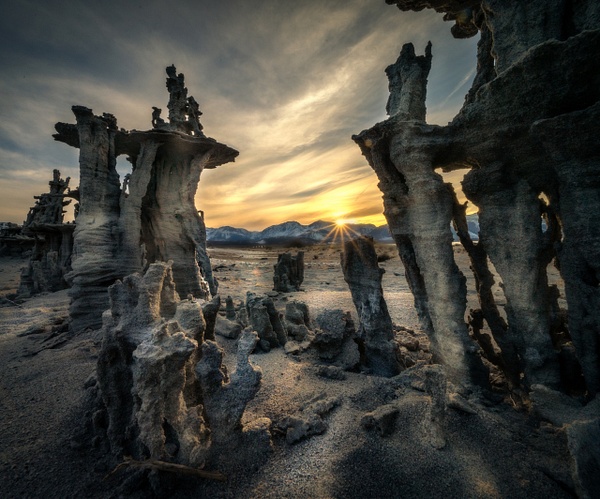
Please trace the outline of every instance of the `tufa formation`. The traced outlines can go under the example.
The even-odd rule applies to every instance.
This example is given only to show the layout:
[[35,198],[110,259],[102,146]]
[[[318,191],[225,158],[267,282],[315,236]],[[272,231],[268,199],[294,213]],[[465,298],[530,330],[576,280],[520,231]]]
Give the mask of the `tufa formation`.
[[53,173],[53,179],[49,182],[50,192],[35,196],[36,202],[29,212],[22,228],[21,235],[33,238],[34,243],[28,265],[22,270],[18,294],[21,298],[44,292],[52,292],[67,288],[68,284],[67,276],[71,270],[74,224],[63,223],[64,215],[64,208],[70,204],[72,200],[64,200],[68,197],[78,200],[78,191],[69,189],[70,178],[62,179],[60,175],[60,171],[55,169]]
[[[425,123],[425,89],[432,56],[430,44],[422,56],[416,56],[411,43],[404,46],[397,62],[385,70],[390,81],[389,118],[353,137],[377,175],[384,202],[384,212],[404,266],[423,328],[428,332],[435,357],[445,364],[450,381],[470,385],[486,383],[479,355],[501,368],[514,391],[528,393],[537,385],[595,396],[600,388],[600,287],[600,231],[595,219],[599,210],[600,164],[597,143],[600,110],[599,5],[587,0],[565,7],[562,2],[533,1],[522,7],[496,0],[474,1],[386,1],[404,10],[435,9],[456,22],[452,32],[457,38],[479,34],[476,77],[459,114],[445,127]],[[476,280],[480,309],[472,312],[469,326],[465,320],[467,282],[454,261],[450,225],[452,221],[470,257]],[[452,186],[438,173],[467,169],[462,186],[467,199],[479,210],[480,241],[470,241],[465,218],[466,205],[459,204]],[[552,262],[559,268],[565,283],[568,330],[558,304],[558,290],[548,283],[546,268]],[[488,259],[497,271],[506,301],[505,315],[499,311],[490,288],[494,281]],[[567,381],[578,377],[573,371],[578,362],[585,381],[584,389]]]
[[[206,230],[203,220],[193,202],[202,171],[234,160],[238,152],[204,135],[199,120],[200,113],[196,100],[188,96],[183,74],[176,74],[175,67],[171,65],[167,70],[167,86],[169,93],[169,123],[161,119],[158,107],[152,114],[153,130],[143,131],[118,129],[115,116],[108,114],[95,116],[89,108],[73,106],[77,124],[56,123],[54,139],[80,149],[79,211],[74,236],[71,281],[71,329],[75,332],[88,328],[98,328],[101,324],[101,312],[108,307],[106,288],[117,280],[144,269],[153,262],[172,260],[174,280],[180,295],[207,298],[218,291],[206,251]],[[132,167],[132,172],[121,181],[116,170],[116,157],[125,154]]]
[[[592,0],[509,2],[498,0],[385,0],[403,10],[434,9],[456,23],[451,31],[457,39],[480,34],[477,55],[477,73],[461,110],[448,126],[428,125],[425,120],[426,83],[432,57],[431,44],[426,47],[424,56],[417,56],[411,43],[404,46],[397,62],[385,70],[390,82],[389,118],[352,137],[378,177],[386,217],[401,259],[423,328],[428,333],[435,359],[444,364],[448,381],[469,390],[488,381],[480,357],[503,373],[510,390],[547,420],[564,411],[565,406],[576,407],[564,421],[573,461],[573,480],[581,497],[594,497],[600,492],[598,455],[588,451],[600,439],[600,412],[596,401],[600,386],[600,229],[597,219],[600,208],[600,4]],[[479,306],[465,322],[467,295],[466,279],[455,263],[452,246],[451,222],[471,260]],[[470,240],[465,216],[468,205],[459,203],[452,185],[444,182],[439,172],[467,171],[462,182],[463,193],[479,214],[479,242]],[[558,288],[548,282],[547,266],[556,265],[564,282],[566,309],[560,310]],[[496,304],[491,287],[498,278],[506,304],[504,311]]]

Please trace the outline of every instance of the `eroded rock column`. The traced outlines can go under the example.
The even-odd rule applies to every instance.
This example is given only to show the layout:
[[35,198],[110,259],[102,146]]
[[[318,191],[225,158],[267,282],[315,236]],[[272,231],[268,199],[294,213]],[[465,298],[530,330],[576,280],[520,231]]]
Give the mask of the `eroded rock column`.
[[[172,260],[174,278],[180,295],[205,299],[217,293],[217,286],[206,250],[206,233],[204,223],[195,205],[195,196],[202,171],[234,160],[238,152],[204,135],[199,119],[201,113],[195,100],[187,95],[182,74],[176,74],[174,67],[168,67],[167,87],[170,93],[168,124],[160,118],[160,109],[154,108],[152,115],[153,129],[145,132],[118,130],[113,115],[94,116],[90,109],[74,106],[77,125],[57,123],[55,139],[80,149],[80,164],[81,176],[79,192],[80,204],[73,255],[73,269],[69,276],[72,281],[71,330],[77,332],[88,328],[100,328],[102,311],[108,307],[106,290],[109,285],[133,272],[142,271],[149,263]],[[115,167],[117,155],[126,154],[132,165],[132,172],[120,183]]]
[[49,192],[34,197],[36,202],[29,212],[22,231],[23,235],[33,237],[35,242],[28,265],[21,272],[21,277],[18,291],[18,295],[24,297],[43,292],[53,292],[67,288],[66,275],[71,271],[71,259],[72,253],[74,225],[63,223],[64,213],[63,208],[72,202],[64,198],[71,196],[69,189],[69,177],[63,180],[60,176],[60,171],[55,169],[53,173],[53,177],[49,184]]
[[495,168],[489,167],[484,174],[479,170],[473,170],[465,176],[463,183],[465,193],[479,208],[480,238],[502,280],[502,286],[506,299],[506,309],[509,340],[516,350],[521,363],[520,367],[526,378],[526,385],[541,384],[556,388],[560,388],[560,378],[558,358],[552,344],[549,332],[550,327],[548,313],[548,285],[545,262],[542,256],[543,246],[540,205],[536,195],[524,180],[514,183],[510,183],[499,162]]
[[451,225],[453,200],[441,176],[436,173],[433,168],[431,153],[422,149],[416,151],[404,145],[411,142],[412,128],[407,125],[399,129],[390,143],[390,158],[403,176],[408,187],[408,197],[410,208],[407,214],[412,231],[411,238],[417,264],[422,274],[428,298],[428,308],[433,328],[432,346],[438,359],[445,364],[448,376],[453,380],[466,380],[485,385],[487,376],[479,357],[477,345],[470,339],[464,318],[466,309],[466,279],[455,263],[452,245]]
[[[108,423],[97,428],[106,437],[111,452],[117,458],[127,454],[138,460],[150,459],[175,463],[197,468],[206,464],[227,467],[227,463],[241,463],[250,453],[255,457],[270,449],[269,421],[264,419],[245,426],[240,423],[246,405],[260,388],[260,370],[249,363],[248,357],[257,341],[256,333],[246,332],[240,337],[236,368],[229,379],[222,364],[222,352],[213,341],[204,341],[205,323],[203,317],[201,300],[180,300],[175,288],[171,265],[162,262],[151,264],[145,275],[133,274],[110,287],[110,310],[104,314],[103,342],[98,361],[97,379],[101,402],[94,419]],[[249,447],[243,453],[234,444],[242,442]]]
[[364,359],[367,366],[376,374],[384,376],[394,376],[400,372],[400,368],[397,358],[398,345],[393,341],[394,337],[392,323],[383,294],[381,282],[384,270],[379,267],[372,238],[362,237],[345,241],[341,258],[341,264],[345,280],[349,286],[359,319],[359,337],[364,347]]
[[550,156],[555,158],[554,168],[560,181],[559,187],[558,206],[564,236],[559,252],[561,272],[564,279],[568,310],[569,330],[579,358],[588,390],[594,396],[600,392],[600,228],[597,215],[600,211],[600,162],[597,141],[600,131],[600,104],[596,103],[587,110],[537,122],[532,127],[533,134]]
[[119,226],[119,214],[120,182],[116,167],[115,135],[117,131],[116,119],[111,115],[95,116],[90,109],[80,106],[74,106],[73,111],[77,121],[76,129],[78,145],[80,152],[80,182],[79,187],[80,205],[74,237],[74,243],[72,261],[72,271],[68,277],[72,280],[70,313],[72,330],[78,332],[87,328],[98,329],[101,325],[101,313],[108,308],[108,296],[105,290],[117,279],[123,276],[118,259],[118,242],[115,237]]
[[[205,248],[197,248],[202,245],[199,240],[201,220],[195,205],[194,198],[199,180],[207,159],[203,154],[194,155],[183,154],[172,148],[163,146],[157,154],[153,164],[153,178],[142,201],[142,239],[145,243],[148,261],[162,261],[168,259],[174,260],[173,273],[178,286],[178,292],[183,296],[191,295],[201,298],[208,298],[207,289],[202,286],[203,277],[197,259],[197,253],[201,251],[205,252]],[[216,294],[216,285],[213,284],[211,291]],[[212,283],[212,270],[209,279]]]
[[427,79],[431,66],[432,55],[431,48],[431,42],[426,47],[425,56],[416,56],[414,47],[411,42],[404,45],[396,62],[386,68],[385,72],[388,77],[390,95],[386,107],[387,114],[391,117],[397,116],[399,119],[425,121],[426,111],[425,103]]
[[291,292],[299,290],[304,278],[304,251],[299,251],[295,257],[290,253],[279,254],[277,263],[274,266],[274,274],[273,278],[275,291],[284,292]]
[[425,89],[431,61],[431,45],[427,47],[425,56],[415,56],[413,46],[408,44],[403,47],[398,61],[386,70],[389,79],[391,93],[387,108],[390,118],[353,138],[358,144],[379,178],[384,197],[385,214],[406,269],[407,280],[413,291],[420,318],[429,334],[435,357],[447,366],[448,377],[455,382],[473,382],[486,385],[487,376],[480,359],[477,346],[469,337],[464,317],[466,306],[466,280],[454,262],[451,227],[453,200],[442,178],[434,170],[434,159],[438,147],[420,138],[422,133],[437,128],[425,125]]

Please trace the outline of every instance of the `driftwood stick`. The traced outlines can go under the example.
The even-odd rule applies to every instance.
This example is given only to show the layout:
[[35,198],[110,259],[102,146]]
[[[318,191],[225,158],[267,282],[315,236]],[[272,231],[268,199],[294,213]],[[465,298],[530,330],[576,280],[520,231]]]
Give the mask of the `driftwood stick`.
[[23,307],[15,302],[3,296],[4,297],[0,297],[1,298],[6,301],[15,306],[22,309]]
[[212,472],[199,469],[184,465],[162,461],[154,459],[150,459],[141,461],[135,460],[129,457],[125,457],[123,462],[116,466],[115,469],[105,476],[105,480],[109,478],[122,469],[129,467],[133,467],[141,469],[156,470],[185,475],[209,479],[219,481],[226,481],[226,476],[219,472]]

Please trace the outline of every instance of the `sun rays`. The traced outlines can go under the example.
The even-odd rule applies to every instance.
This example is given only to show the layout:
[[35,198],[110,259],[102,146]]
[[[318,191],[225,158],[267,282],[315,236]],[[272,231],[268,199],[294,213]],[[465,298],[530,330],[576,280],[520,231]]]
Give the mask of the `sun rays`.
[[351,220],[339,219],[332,224],[323,228],[325,229],[329,229],[329,231],[323,240],[335,245],[336,244],[343,245],[345,241],[361,236],[361,234],[350,227],[349,224],[353,222],[349,221]]

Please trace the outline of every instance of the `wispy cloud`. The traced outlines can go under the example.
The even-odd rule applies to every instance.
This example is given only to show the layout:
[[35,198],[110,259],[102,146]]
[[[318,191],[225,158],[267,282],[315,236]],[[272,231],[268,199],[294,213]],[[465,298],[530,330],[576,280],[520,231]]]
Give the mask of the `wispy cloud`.
[[188,90],[200,102],[206,134],[241,151],[235,162],[203,173],[196,201],[210,226],[233,225],[256,229],[287,219],[309,222],[318,218],[350,217],[382,224],[382,206],[376,178],[350,137],[384,118],[388,84],[383,69],[396,59],[403,43],[412,41],[421,52],[430,38],[433,43],[434,57],[428,92],[429,122],[445,124],[456,113],[475,63],[475,41],[453,40],[447,26],[435,12],[402,13],[380,1],[348,0],[283,2],[275,0],[217,2],[210,0],[124,2],[113,0],[98,2],[63,1],[58,4],[34,0],[8,0],[0,25],[0,168],[3,189],[19,188],[23,194],[19,201],[0,196],[0,219],[23,220],[14,211],[26,212],[32,201],[23,181],[44,191],[52,168],[64,169],[63,175],[76,175],[76,151],[51,139],[55,121],[73,122],[70,105],[78,104],[115,114],[122,128],[149,129],[151,105],[166,108],[165,67],[173,63],[185,74]]

